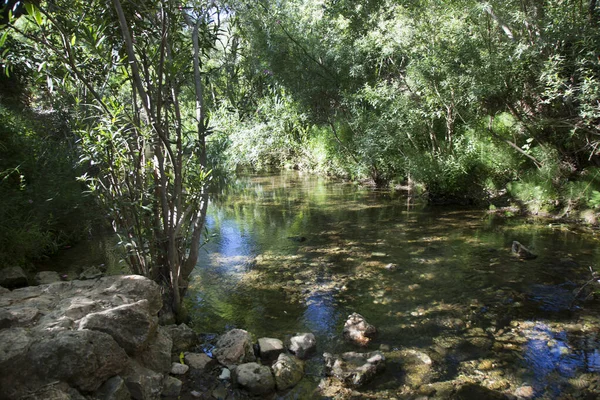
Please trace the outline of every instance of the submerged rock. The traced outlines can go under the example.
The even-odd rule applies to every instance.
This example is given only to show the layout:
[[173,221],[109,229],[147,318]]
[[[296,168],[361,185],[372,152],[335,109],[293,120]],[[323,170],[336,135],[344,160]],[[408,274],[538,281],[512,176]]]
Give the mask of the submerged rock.
[[533,253],[526,247],[519,242],[517,241],[513,241],[511,249],[512,253],[522,259],[529,260],[537,258],[537,257],[538,256]]
[[357,313],[353,313],[348,318],[343,329],[343,335],[345,340],[362,346],[365,346],[376,336],[377,330],[373,325],[369,324],[363,316]]
[[289,339],[288,348],[290,352],[296,356],[301,359],[305,359],[311,356],[316,350],[316,339],[313,333],[299,333]]
[[274,374],[276,386],[278,390],[285,390],[294,386],[302,379],[304,372],[304,363],[295,357],[287,354],[280,354],[272,369]]
[[325,367],[325,371],[327,375],[332,376],[338,379],[347,387],[356,388],[366,383],[373,378],[376,374],[384,369],[385,365],[385,358],[382,353],[378,351],[366,353],[349,352],[338,355],[333,355],[329,353],[324,353]]
[[218,340],[213,354],[222,365],[232,365],[250,362],[256,360],[254,353],[251,336],[247,331],[240,329],[233,329],[221,336]]
[[270,368],[254,362],[239,365],[234,371],[234,382],[241,388],[253,394],[257,395],[266,394],[274,391],[275,387],[275,381]]

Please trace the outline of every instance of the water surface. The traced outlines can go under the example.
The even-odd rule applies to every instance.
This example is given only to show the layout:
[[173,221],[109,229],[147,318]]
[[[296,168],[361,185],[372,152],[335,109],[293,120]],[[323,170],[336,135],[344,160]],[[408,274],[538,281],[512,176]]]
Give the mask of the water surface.
[[[379,329],[379,336],[366,350],[383,349],[389,362],[385,373],[360,392],[381,398],[424,394],[444,398],[442,389],[431,392],[431,384],[451,381],[455,393],[462,379],[504,394],[531,390],[534,397],[552,398],[565,391],[595,392],[597,383],[589,376],[600,371],[596,319],[588,313],[595,303],[584,303],[575,298],[576,291],[590,276],[589,267],[597,265],[600,254],[595,236],[564,226],[532,223],[523,219],[503,218],[479,210],[432,207],[406,197],[406,193],[381,192],[338,181],[292,173],[277,175],[244,177],[212,199],[207,222],[208,238],[192,280],[187,300],[196,331],[221,333],[232,328],[244,328],[257,337],[268,336],[282,339],[296,332],[312,332],[317,336],[319,353],[358,350],[340,340],[344,321],[351,312],[358,312]],[[322,377],[321,362],[317,355],[308,365],[309,376],[302,385],[282,398],[309,398]],[[406,360],[407,349],[431,356],[432,363],[414,373]],[[534,260],[521,260],[509,253],[513,240],[521,242],[539,256]],[[589,291],[581,291],[579,298],[586,297]]]

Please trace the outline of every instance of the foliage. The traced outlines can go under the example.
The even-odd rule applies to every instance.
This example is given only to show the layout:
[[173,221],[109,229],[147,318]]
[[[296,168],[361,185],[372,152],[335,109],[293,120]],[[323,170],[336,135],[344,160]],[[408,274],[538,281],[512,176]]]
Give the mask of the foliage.
[[[15,41],[26,44],[19,59],[31,59],[29,67],[36,67],[38,74],[30,70],[30,74],[44,77],[55,104],[68,105],[75,111],[73,127],[79,136],[78,146],[81,166],[88,170],[81,178],[107,214],[127,251],[127,261],[134,273],[150,276],[164,285],[173,311],[178,312],[187,277],[195,265],[206,211],[207,197],[206,185],[210,172],[207,167],[205,138],[210,132],[204,101],[203,61],[214,46],[219,31],[218,16],[220,11],[214,3],[145,2],[134,9],[117,0],[108,8],[97,2],[79,2],[25,3],[26,15],[9,21],[9,31]],[[83,16],[78,22],[66,14]]]
[[25,265],[54,253],[64,246],[86,235],[90,223],[94,220],[92,204],[84,198],[81,186],[75,180],[77,159],[74,150],[74,140],[69,134],[68,128],[60,120],[62,116],[55,114],[44,114],[23,110],[12,110],[0,105],[0,204],[0,266],[17,265]]

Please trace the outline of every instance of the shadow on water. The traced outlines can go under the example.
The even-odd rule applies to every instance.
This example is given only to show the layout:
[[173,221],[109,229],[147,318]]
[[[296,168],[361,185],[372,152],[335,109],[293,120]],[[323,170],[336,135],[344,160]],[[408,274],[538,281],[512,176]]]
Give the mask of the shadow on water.
[[[379,336],[366,350],[381,349],[389,360],[385,373],[360,391],[363,395],[378,398],[410,398],[420,393],[431,398],[483,398],[492,392],[528,398],[552,398],[564,391],[593,396],[600,393],[598,319],[593,310],[573,297],[579,286],[589,278],[588,266],[597,265],[600,253],[595,237],[516,219],[500,219],[481,211],[458,208],[428,208],[412,201],[410,207],[401,193],[378,192],[348,184],[294,174],[247,177],[220,192],[211,202],[207,224],[210,239],[204,248],[190,285],[187,301],[197,331],[221,333],[233,327],[246,329],[258,337],[284,337],[295,332],[312,331],[317,337],[319,353],[355,350],[340,339],[346,315],[358,311],[379,329]],[[312,378],[284,398],[310,398],[323,368],[320,357],[315,357],[307,366]],[[509,253],[513,239],[525,244],[539,256],[534,260],[520,260]]]

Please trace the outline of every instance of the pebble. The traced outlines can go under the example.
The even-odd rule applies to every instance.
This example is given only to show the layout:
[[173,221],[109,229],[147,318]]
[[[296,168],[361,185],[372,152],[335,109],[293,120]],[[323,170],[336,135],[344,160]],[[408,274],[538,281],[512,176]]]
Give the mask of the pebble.
[[171,369],[171,374],[176,375],[181,375],[185,374],[189,370],[189,366],[184,364],[178,363],[173,363]]
[[219,379],[225,380],[229,380],[231,376],[231,373],[229,369],[225,368],[224,368],[221,373],[219,377]]
[[515,396],[525,398],[529,398],[533,397],[534,393],[534,389],[530,386],[523,386],[518,388],[515,391]]

